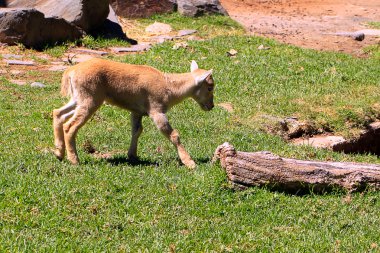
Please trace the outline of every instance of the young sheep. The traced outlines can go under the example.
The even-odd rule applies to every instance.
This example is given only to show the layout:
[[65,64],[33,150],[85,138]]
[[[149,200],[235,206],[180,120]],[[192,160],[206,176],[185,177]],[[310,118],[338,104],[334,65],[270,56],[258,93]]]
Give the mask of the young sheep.
[[101,59],[93,59],[68,68],[64,73],[62,78],[61,95],[71,97],[69,102],[61,108],[53,110],[53,122],[55,142],[55,154],[58,159],[63,160],[66,148],[69,161],[73,164],[79,163],[75,139],[78,131],[91,117],[98,108],[105,102],[112,104],[131,111],[132,135],[131,142],[128,152],[129,159],[137,159],[137,147],[138,139],[143,129],[141,121],[143,116],[149,116],[158,128],[174,145],[183,164],[193,169],[196,165],[181,143],[178,132],[171,127],[165,113],[173,106],[190,96],[200,105],[203,110],[208,111],[214,107],[213,98],[214,82],[212,76],[212,70],[199,69],[196,62],[192,60],[190,73],[175,74],[163,73],[156,69],[149,66],[125,64]]

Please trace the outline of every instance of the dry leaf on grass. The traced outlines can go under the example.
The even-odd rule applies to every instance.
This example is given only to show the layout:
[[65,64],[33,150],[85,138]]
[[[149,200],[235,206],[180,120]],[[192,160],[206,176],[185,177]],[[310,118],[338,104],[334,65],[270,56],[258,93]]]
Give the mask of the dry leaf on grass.
[[237,50],[233,49],[231,49],[227,52],[227,56],[231,57],[235,57],[237,54],[238,53]]

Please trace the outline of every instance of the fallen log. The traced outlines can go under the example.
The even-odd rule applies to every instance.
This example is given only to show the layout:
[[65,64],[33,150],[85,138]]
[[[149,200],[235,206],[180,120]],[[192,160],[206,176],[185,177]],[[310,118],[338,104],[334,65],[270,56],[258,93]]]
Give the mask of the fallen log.
[[269,152],[252,152],[254,153],[236,151],[233,146],[228,143],[224,143],[217,148],[214,155],[213,161],[220,159],[221,165],[226,171],[229,181],[239,188],[245,188],[249,186],[265,186],[269,188],[290,192],[303,192],[306,190],[316,192],[327,192],[336,189],[344,189],[350,192],[361,191],[369,188],[377,190],[380,189],[380,165],[358,163],[307,161],[292,159],[282,158]]

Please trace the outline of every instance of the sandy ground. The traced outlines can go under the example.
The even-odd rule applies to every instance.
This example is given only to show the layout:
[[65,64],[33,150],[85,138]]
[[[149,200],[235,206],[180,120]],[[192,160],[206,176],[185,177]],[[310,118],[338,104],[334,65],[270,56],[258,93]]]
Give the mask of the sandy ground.
[[331,33],[342,32],[352,32],[360,30],[367,29],[366,23],[370,21],[376,21],[380,22],[380,0],[274,0],[221,0],[222,5],[226,8],[231,17],[243,25],[249,33],[263,36],[273,38],[285,43],[307,48],[311,48],[319,50],[340,51],[359,56],[364,56],[363,48],[369,45],[379,43],[379,36],[369,35],[376,33],[380,34],[380,30],[376,31],[365,31],[366,36],[364,40],[360,42],[348,37],[332,35]]

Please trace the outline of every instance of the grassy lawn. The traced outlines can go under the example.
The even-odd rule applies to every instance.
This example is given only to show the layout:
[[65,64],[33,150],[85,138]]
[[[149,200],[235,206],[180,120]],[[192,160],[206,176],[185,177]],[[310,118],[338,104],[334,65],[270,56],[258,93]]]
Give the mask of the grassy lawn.
[[[155,46],[148,53],[111,58],[118,61],[150,65],[166,72],[188,72],[193,58],[201,68],[213,68],[216,85],[215,103],[230,102],[235,110],[232,114],[219,107],[204,113],[194,101],[188,100],[174,108],[168,115],[173,126],[179,130],[183,143],[198,165],[197,170],[191,171],[180,165],[173,147],[158,131],[148,118],[144,119],[144,131],[140,139],[139,152],[142,162],[136,165],[129,164],[126,155],[130,139],[129,112],[105,104],[81,130],[77,139],[82,164],[78,166],[56,160],[50,152],[53,145],[52,119],[51,111],[67,102],[59,94],[60,72],[49,75],[40,74],[41,80],[48,86],[42,89],[14,85],[3,77],[0,81],[0,251],[9,252],[31,251],[120,252],[369,252],[380,252],[380,194],[375,192],[348,195],[341,192],[317,195],[298,196],[256,188],[239,192],[231,189],[219,164],[211,164],[210,160],[216,147],[226,141],[232,143],[238,150],[249,151],[267,150],[282,156],[303,159],[321,160],[379,162],[379,157],[372,155],[348,155],[304,147],[295,147],[274,136],[262,132],[259,122],[262,114],[283,117],[296,116],[303,120],[312,120],[321,127],[350,136],[370,122],[380,118],[380,62],[379,58],[359,59],[339,53],[323,53],[280,44],[272,40],[235,34],[228,36],[219,36],[203,41],[190,41],[188,48],[172,49],[173,42]],[[180,21],[176,15],[156,18],[184,28],[192,28],[190,20]],[[89,142],[100,153],[113,155],[108,159],[98,158],[86,152]],[[226,53],[230,48],[238,51],[237,57],[229,58]],[[270,50],[257,50],[261,44],[269,46]],[[195,20],[198,25],[212,18]],[[215,27],[232,26],[227,21]]]
[[370,27],[368,28],[379,29],[380,29],[380,22],[376,21],[370,21],[372,22],[368,22],[367,25],[368,26]]
[[235,21],[227,17],[220,15],[216,15],[204,16],[199,18],[195,18],[187,17],[183,16],[178,13],[174,13],[169,15],[156,15],[149,18],[143,19],[138,20],[136,28],[131,31],[138,33],[145,29],[146,26],[151,24],[155,22],[160,22],[170,24],[173,30],[190,29],[194,29],[198,31],[197,35],[203,38],[211,38],[222,35],[230,35],[228,36],[242,35],[245,33],[243,27]]
[[[375,44],[377,45],[373,45],[366,48],[365,51],[369,54],[374,58],[380,59],[380,43]],[[380,22],[378,21],[371,21],[366,24],[368,28],[373,29],[380,29]]]

